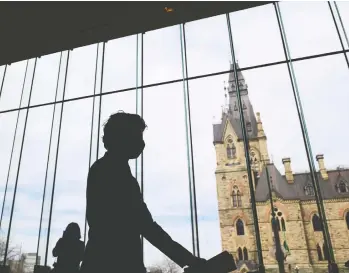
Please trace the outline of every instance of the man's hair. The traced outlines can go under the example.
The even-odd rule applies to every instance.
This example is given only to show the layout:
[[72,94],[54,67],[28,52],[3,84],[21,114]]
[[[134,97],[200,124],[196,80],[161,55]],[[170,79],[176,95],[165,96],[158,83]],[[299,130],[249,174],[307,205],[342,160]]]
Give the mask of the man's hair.
[[133,132],[138,131],[144,131],[146,127],[147,127],[143,118],[136,114],[132,114],[123,112],[124,111],[119,111],[118,113],[112,114],[104,125],[104,134],[103,139],[104,145],[107,150],[115,140],[116,138],[120,138],[127,137]]

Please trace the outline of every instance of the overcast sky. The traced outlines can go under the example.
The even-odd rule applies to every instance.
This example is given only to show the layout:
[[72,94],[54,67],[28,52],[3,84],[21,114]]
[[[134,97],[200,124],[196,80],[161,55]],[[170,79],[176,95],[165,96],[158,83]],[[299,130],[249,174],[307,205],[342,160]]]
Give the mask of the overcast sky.
[[[176,240],[191,250],[191,231],[190,222],[183,82],[144,89],[144,118],[148,126],[145,133],[144,170],[145,199],[155,219]],[[340,165],[349,166],[347,156],[349,149],[347,145],[349,116],[348,100],[349,72],[343,54],[294,63],[294,67],[314,155],[324,153],[327,168],[335,168]],[[189,81],[199,222],[201,255],[207,258],[221,251],[214,170],[216,165],[211,125],[219,120],[224,99],[224,81],[228,81],[228,75],[222,75]],[[49,254],[49,265],[53,262],[51,251],[67,224],[72,221],[79,223],[83,233],[85,206],[85,191],[88,166],[92,109],[92,98],[65,103],[64,108],[57,171]],[[281,158],[291,157],[293,170],[299,172],[308,171],[308,166],[286,64],[242,72],[249,87],[249,95],[255,111],[260,112],[268,142],[269,154],[280,171],[284,173]],[[53,109],[52,105],[31,109],[29,113],[19,178],[11,236],[11,242],[22,246],[23,252],[36,252],[36,247]],[[341,50],[341,46],[331,16],[327,2],[280,2],[292,58]],[[236,55],[239,65],[243,67],[284,60],[283,50],[273,4],[231,13],[231,24]],[[186,24],[188,75],[193,76],[228,70],[231,59],[226,17],[222,15]],[[149,32],[144,35],[144,84],[180,79],[182,75],[182,64],[179,25]],[[103,92],[136,86],[137,50],[137,35],[110,41],[106,44]],[[70,58],[65,98],[71,98],[93,94],[97,44],[72,50]],[[54,101],[60,53],[42,57],[38,60],[33,89],[31,105]],[[24,76],[26,61],[15,63],[8,67],[3,90],[0,100],[0,111],[18,107]],[[0,182],[2,203],[17,112],[0,114]],[[109,115],[120,110],[136,113],[136,90],[103,96],[101,119],[104,123]],[[7,231],[26,112],[20,111],[19,121],[3,221],[3,236]],[[56,110],[52,143],[40,254],[44,256],[49,209],[52,186],[61,105],[57,105]],[[146,265],[162,260],[162,254],[146,243],[145,254]],[[34,64],[33,59],[29,63],[22,104],[27,106]],[[338,2],[345,28],[349,29],[349,2]],[[58,97],[62,98],[63,84],[67,52],[63,52]],[[93,135],[93,162],[96,158],[97,128]],[[100,89],[101,58],[98,65],[97,93]],[[5,67],[0,67],[1,79]],[[100,157],[105,149],[100,145]],[[134,172],[135,161],[130,163]],[[98,51],[101,57],[102,49],[101,44]],[[94,103],[98,110],[98,98]],[[96,126],[97,110],[94,120]]]

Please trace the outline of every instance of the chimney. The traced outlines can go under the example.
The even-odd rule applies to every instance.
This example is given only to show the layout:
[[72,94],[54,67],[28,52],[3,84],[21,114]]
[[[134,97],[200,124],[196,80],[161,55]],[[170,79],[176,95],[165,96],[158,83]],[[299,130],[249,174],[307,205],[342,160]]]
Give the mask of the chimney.
[[284,165],[285,171],[285,176],[288,183],[293,183],[294,181],[294,179],[291,167],[291,162],[290,158],[283,158],[282,161]]
[[324,161],[324,157],[323,154],[320,154],[316,156],[316,160],[318,161],[319,169],[321,176],[323,180],[328,180],[328,175],[327,171],[325,167]]

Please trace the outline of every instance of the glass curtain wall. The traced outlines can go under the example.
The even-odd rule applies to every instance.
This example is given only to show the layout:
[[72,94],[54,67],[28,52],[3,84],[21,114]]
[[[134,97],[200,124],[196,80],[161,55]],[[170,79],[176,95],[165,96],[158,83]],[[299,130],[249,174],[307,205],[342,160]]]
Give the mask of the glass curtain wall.
[[[337,267],[342,271],[348,258],[349,230],[349,168],[348,155],[349,93],[349,5],[345,2],[279,2],[199,20],[52,54],[0,67],[0,248],[0,261],[20,272],[32,272],[35,264],[52,266],[54,259],[51,251],[69,223],[76,222],[80,226],[83,240],[87,241],[88,227],[85,217],[87,169],[106,152],[102,141],[104,124],[110,115],[120,110],[141,115],[148,126],[144,134],[146,148],[139,158],[129,162],[134,176],[139,182],[144,199],[154,218],[173,238],[196,255],[207,259],[227,249],[233,256],[240,272],[327,272]],[[142,237],[145,263],[149,271],[180,272],[179,268]]]

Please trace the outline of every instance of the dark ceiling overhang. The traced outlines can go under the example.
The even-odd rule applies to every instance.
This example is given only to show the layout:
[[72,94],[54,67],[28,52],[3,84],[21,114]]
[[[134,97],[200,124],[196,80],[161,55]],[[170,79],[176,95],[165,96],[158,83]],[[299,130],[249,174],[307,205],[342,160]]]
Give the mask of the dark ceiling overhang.
[[[23,60],[79,47],[152,30],[222,14],[267,4],[273,2],[261,2],[257,1],[245,2],[241,1],[213,2],[196,2],[192,1],[174,2],[68,2],[31,2],[0,2],[0,65],[8,64]],[[165,7],[172,8],[174,12],[165,12]]]

